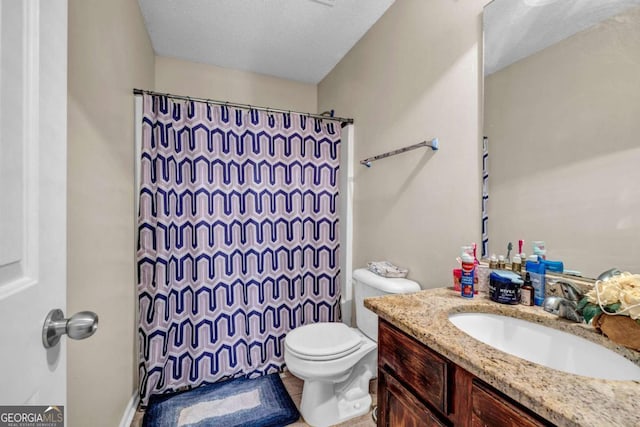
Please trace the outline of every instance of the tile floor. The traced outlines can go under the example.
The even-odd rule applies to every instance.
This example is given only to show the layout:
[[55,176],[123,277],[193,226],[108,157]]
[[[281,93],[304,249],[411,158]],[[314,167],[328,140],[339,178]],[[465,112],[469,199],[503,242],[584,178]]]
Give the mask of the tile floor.
[[[287,371],[286,371],[281,374],[284,386],[299,410],[299,407],[302,395],[303,381],[294,376]],[[355,418],[343,423],[337,425],[336,427],[375,427],[376,425],[373,420],[370,412],[360,417]],[[144,414],[144,411],[138,410],[135,415],[130,427],[141,427]],[[372,380],[370,384],[370,392],[372,393],[372,397],[374,404],[377,400],[377,380]],[[289,427],[310,427],[301,417],[299,421],[289,425]]]

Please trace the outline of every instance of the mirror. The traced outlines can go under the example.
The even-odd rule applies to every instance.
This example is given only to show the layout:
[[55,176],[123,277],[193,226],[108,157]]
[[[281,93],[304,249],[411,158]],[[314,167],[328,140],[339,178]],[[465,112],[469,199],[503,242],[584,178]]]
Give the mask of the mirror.
[[612,267],[636,273],[640,273],[640,0],[494,0],[484,8],[484,134],[488,139],[488,197],[487,201],[488,253],[506,254],[508,242],[512,242],[516,253],[519,239],[525,239],[524,252],[530,256],[534,239],[546,242],[547,259],[564,261],[565,269],[577,270],[587,277],[594,277]]

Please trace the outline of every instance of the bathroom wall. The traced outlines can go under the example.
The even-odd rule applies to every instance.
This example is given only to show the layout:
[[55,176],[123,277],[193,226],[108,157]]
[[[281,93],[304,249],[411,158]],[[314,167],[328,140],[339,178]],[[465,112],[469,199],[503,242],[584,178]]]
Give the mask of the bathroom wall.
[[636,7],[628,12],[609,19],[487,77],[486,82],[485,114],[490,150],[490,187],[489,218],[490,246],[494,252],[511,240],[524,238],[531,253],[531,240],[545,240],[548,258],[564,260],[566,267],[593,277],[614,266],[626,271],[640,272],[640,214],[640,145],[637,140],[640,133],[640,60],[640,8]]
[[84,341],[66,340],[68,351],[68,405],[66,409],[69,426],[117,426],[137,384],[137,369],[134,353],[136,334],[134,315],[135,302],[133,161],[134,133],[132,87],[150,88],[154,87],[154,55],[136,0],[69,0],[68,77],[68,314],[83,310],[94,310],[99,316],[99,328],[95,335]]
[[355,161],[435,137],[439,138],[441,150],[434,152],[424,148],[374,162],[370,169],[356,163],[354,182],[354,267],[365,265],[367,261],[387,259],[410,269],[409,277],[419,282],[425,289],[451,284],[451,272],[461,245],[480,241],[480,212],[481,86],[481,12],[486,0],[461,1],[445,0],[398,0],[318,86],[319,111],[335,108],[336,115],[355,118]]
[[317,86],[313,84],[302,83],[254,73],[191,62],[169,57],[157,56],[155,62],[156,90],[161,92],[220,100],[306,112],[316,112],[317,106]]

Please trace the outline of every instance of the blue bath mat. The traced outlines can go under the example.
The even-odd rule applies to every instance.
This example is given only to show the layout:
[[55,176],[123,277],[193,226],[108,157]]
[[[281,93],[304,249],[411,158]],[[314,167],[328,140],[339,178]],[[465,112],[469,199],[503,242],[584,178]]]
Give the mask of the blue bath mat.
[[214,426],[233,427],[279,427],[288,425],[298,420],[300,415],[284,386],[279,374],[275,373],[254,379],[240,378],[204,386],[184,392],[168,395],[152,396],[143,419],[143,427],[210,427]]

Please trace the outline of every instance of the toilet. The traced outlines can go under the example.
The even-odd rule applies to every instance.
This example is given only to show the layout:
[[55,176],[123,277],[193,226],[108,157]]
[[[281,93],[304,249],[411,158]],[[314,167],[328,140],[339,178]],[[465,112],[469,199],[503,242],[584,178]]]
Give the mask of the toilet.
[[353,286],[357,328],[352,328],[340,322],[318,323],[302,326],[289,332],[285,338],[284,358],[287,367],[292,374],[304,381],[300,411],[305,421],[313,427],[324,427],[340,423],[368,412],[372,402],[369,392],[369,380],[377,376],[377,315],[364,307],[364,298],[383,295],[415,292],[420,290],[419,284],[411,280],[399,278],[384,278],[364,269],[356,269],[353,274]]

